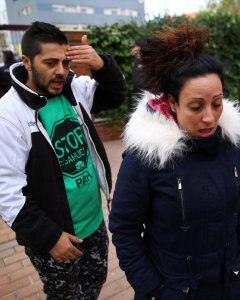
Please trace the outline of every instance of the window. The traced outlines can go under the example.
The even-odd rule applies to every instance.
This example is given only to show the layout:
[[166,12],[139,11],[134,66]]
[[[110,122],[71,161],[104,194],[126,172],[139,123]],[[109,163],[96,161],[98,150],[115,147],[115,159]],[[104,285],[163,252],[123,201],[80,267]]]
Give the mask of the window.
[[69,13],[76,13],[77,11],[77,6],[73,6],[67,5],[69,6],[65,6],[64,11],[64,12]]
[[80,11],[82,13],[91,14],[95,14],[93,13],[95,12],[93,8],[89,7],[80,7],[79,5]]
[[88,25],[86,24],[54,24],[62,30],[65,31],[87,31]]
[[21,9],[20,10],[18,13],[20,16],[26,16],[31,14],[32,12],[32,10],[30,6],[26,6],[28,7],[25,7]]
[[108,8],[104,9],[104,14],[106,15],[110,15],[127,16],[136,17],[138,16],[138,12],[139,11],[130,9],[114,8]]
[[64,12],[65,5],[52,5],[52,11],[55,12],[59,13]]
[[90,14],[94,14],[94,9],[90,7],[85,7],[78,5],[63,5],[53,4],[52,7],[52,11],[56,13],[81,13]]
[[107,15],[117,15],[118,12],[117,9],[111,8],[106,8],[108,9],[104,9],[104,14]]

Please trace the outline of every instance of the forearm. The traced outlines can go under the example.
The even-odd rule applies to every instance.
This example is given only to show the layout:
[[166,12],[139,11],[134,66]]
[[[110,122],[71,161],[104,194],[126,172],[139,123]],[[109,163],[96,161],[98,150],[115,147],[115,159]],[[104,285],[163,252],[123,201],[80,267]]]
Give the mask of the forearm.
[[121,71],[114,58],[106,54],[101,55],[104,61],[104,66],[101,70],[97,71],[92,71],[93,78],[95,79],[98,84],[94,96],[94,100],[92,109],[92,113],[96,113],[102,111],[100,110],[104,110],[113,109],[119,107],[125,99],[127,95],[127,88],[126,81],[122,72]]
[[16,236],[19,243],[28,246],[36,251],[40,253],[48,253],[52,247],[56,244],[62,233],[62,231],[55,222],[48,217],[45,212],[40,209],[37,204],[35,204],[33,200],[27,199],[23,207],[15,219],[11,227],[16,232]]
[[119,172],[113,197],[112,206],[109,218],[109,228],[112,233],[112,239],[116,249],[119,260],[120,266],[126,274],[128,280],[136,292],[143,296],[154,296],[156,291],[161,287],[162,283],[161,278],[151,258],[149,245],[144,237],[144,225],[148,216],[150,202],[149,183],[149,175],[147,167],[142,167],[141,162],[132,155],[127,155],[122,162]]
[[28,245],[38,250],[48,252],[59,237],[61,233],[61,231],[58,227],[45,213],[38,205],[31,195],[31,191],[27,184],[29,184],[26,173],[26,167],[29,156],[29,147],[22,132],[10,122],[2,118],[0,121],[0,149],[1,153],[0,168],[0,214],[4,221],[16,232],[17,238],[19,237],[24,245]]
[[[120,267],[124,271],[129,282],[134,289],[137,295],[138,294],[146,297],[151,296],[156,296],[157,290],[161,287],[162,283],[160,276],[155,267],[149,255],[149,250],[142,237],[141,231],[139,225],[135,224],[130,225],[129,222],[127,227],[124,226],[125,221],[116,217],[115,213],[111,211],[109,224],[111,224],[109,228],[112,233],[112,240],[114,245],[115,245]],[[126,214],[128,208],[124,210]]]

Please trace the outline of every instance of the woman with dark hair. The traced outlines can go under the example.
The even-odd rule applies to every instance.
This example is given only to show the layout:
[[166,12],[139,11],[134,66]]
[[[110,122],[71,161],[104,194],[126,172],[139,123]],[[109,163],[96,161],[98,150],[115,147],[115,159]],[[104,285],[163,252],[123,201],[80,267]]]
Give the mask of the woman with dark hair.
[[202,28],[197,28],[184,24],[176,28],[167,28],[152,35],[141,49],[142,61],[145,74],[145,85],[147,90],[139,102],[124,131],[125,151],[116,184],[110,216],[110,229],[121,267],[125,272],[128,280],[135,291],[135,299],[177,300],[233,300],[240,299],[240,213],[239,187],[240,161],[240,113],[234,102],[224,99],[223,71],[220,63],[206,51],[204,45],[208,38],[208,32]]

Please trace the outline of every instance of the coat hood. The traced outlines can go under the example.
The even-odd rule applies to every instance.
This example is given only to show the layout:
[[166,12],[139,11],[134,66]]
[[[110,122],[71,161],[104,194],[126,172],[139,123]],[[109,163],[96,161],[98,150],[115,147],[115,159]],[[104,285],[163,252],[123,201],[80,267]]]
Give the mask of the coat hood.
[[[192,139],[184,130],[180,129],[175,121],[172,117],[167,117],[158,111],[152,111],[147,108],[147,102],[155,96],[145,91],[141,99],[139,99],[135,110],[131,115],[123,133],[124,145],[126,151],[136,151],[146,163],[153,163],[156,167],[161,168],[168,162],[176,158],[182,157],[189,149],[189,145],[188,141]],[[240,111],[235,102],[224,99],[223,102],[223,112],[219,120],[218,124],[221,129],[222,138],[228,141],[237,147],[240,146]]]

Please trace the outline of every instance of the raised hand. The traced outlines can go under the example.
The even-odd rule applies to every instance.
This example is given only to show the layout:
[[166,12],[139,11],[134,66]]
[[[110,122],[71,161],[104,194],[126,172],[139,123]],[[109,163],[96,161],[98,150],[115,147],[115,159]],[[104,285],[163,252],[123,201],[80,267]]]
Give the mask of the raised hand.
[[81,45],[69,46],[66,52],[66,56],[71,62],[76,63],[83,64],[87,64],[91,70],[99,70],[103,67],[104,63],[102,59],[98,54],[93,47],[88,44],[88,40],[87,35],[83,35],[81,41]]

